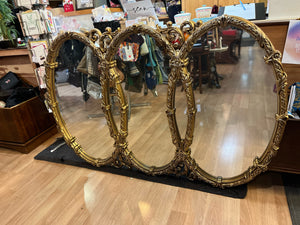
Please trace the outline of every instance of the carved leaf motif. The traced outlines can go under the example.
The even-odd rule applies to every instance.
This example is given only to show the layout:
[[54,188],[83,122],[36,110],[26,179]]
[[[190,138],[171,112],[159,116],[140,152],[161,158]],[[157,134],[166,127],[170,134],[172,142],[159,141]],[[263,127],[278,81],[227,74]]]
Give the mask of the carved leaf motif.
[[[46,82],[48,92],[46,98],[52,110],[56,121],[66,141],[80,157],[95,166],[110,165],[116,167],[134,168],[151,175],[169,174],[186,177],[192,180],[199,179],[218,187],[230,187],[247,183],[266,170],[273,156],[277,153],[287,119],[286,109],[287,101],[287,75],[283,70],[280,60],[281,56],[280,52],[276,51],[270,41],[260,29],[252,23],[241,18],[223,15],[204,24],[185,21],[180,28],[172,27],[172,23],[168,23],[166,28],[157,27],[157,29],[141,25],[134,25],[122,31],[118,29],[113,32],[109,28],[103,33],[96,29],[81,34],[73,32],[67,32],[58,36],[51,44],[46,61]],[[186,67],[188,62],[187,55],[192,49],[194,43],[203,35],[209,31],[219,27],[224,27],[229,25],[234,26],[244,30],[250,34],[266,52],[265,61],[273,66],[278,87],[279,102],[274,135],[267,149],[262,156],[254,159],[253,163],[246,172],[232,178],[215,177],[205,172],[191,156],[190,144],[192,144],[195,120],[195,102],[192,87],[192,81]],[[126,139],[128,131],[128,104],[124,95],[120,82],[118,82],[119,76],[115,69],[116,65],[114,57],[120,44],[130,35],[139,33],[150,35],[166,54],[170,56],[171,73],[169,75],[166,107],[166,111],[173,143],[176,148],[175,156],[167,165],[160,167],[150,167],[140,162],[128,148],[128,144]],[[111,157],[104,159],[94,158],[86,154],[76,139],[69,134],[59,111],[55,94],[54,79],[54,71],[57,66],[56,60],[60,48],[65,40],[76,39],[84,43],[91,48],[100,61],[99,68],[101,74],[100,81],[103,93],[102,108],[110,131],[110,135],[115,141],[115,150]],[[187,119],[188,123],[184,140],[179,133],[176,120],[176,112],[174,100],[176,83],[181,78],[186,95],[188,112]],[[121,106],[121,124],[119,130],[115,125],[111,110],[111,104],[109,98],[109,83],[113,84],[119,102]],[[189,33],[190,37],[185,41],[184,33]],[[95,46],[96,41],[100,47]]]

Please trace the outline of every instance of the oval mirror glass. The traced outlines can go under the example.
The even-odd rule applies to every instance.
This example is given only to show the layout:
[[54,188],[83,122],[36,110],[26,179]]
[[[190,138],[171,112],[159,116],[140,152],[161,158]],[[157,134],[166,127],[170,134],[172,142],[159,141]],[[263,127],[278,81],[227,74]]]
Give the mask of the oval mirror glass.
[[201,60],[201,74],[200,79],[198,74],[194,84],[195,90],[195,99],[197,112],[193,144],[192,145],[192,155],[203,170],[216,177],[220,176],[224,178],[233,177],[239,175],[248,169],[252,165],[256,156],[260,157],[266,149],[271,139],[275,123],[275,115],[277,111],[277,101],[276,82],[272,66],[265,63],[264,58],[265,52],[251,36],[246,32],[233,26],[229,26],[224,28],[217,28],[208,32],[200,38],[199,42],[203,49],[202,54],[195,54],[192,50],[191,55],[197,58],[196,60]]
[[[146,34],[131,34],[119,47],[119,53],[117,57],[117,65],[124,75],[124,81],[122,85],[128,104],[128,134],[127,138],[128,144],[128,149],[132,151],[137,160],[148,166],[162,166],[170,162],[174,156],[175,148],[173,144],[166,114],[166,108],[168,84],[169,57],[167,57],[156,43],[154,38]],[[134,59],[129,58],[131,53]]]
[[[60,50],[57,58],[58,66],[55,72],[55,83],[56,97],[61,115],[66,127],[70,134],[76,138],[76,142],[80,145],[85,153],[91,157],[104,159],[110,157],[114,150],[113,146],[114,142],[110,135],[106,120],[101,108],[102,89],[100,83],[100,74],[98,70],[98,59],[93,53],[92,49],[84,44],[84,43],[75,39],[71,39],[64,42]],[[118,116],[115,117],[116,121],[118,121]]]

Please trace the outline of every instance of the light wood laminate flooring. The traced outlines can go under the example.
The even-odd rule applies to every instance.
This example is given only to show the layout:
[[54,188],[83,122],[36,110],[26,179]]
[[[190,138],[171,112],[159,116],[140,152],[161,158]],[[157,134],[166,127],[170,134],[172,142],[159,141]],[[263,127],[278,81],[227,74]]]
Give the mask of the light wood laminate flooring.
[[30,225],[39,224],[62,225],[66,224],[75,225],[80,224],[111,225],[153,224],[162,225],[178,225],[183,224],[188,225],[197,224],[206,225],[210,224],[215,225],[292,225],[286,198],[280,175],[267,173],[260,176],[248,185],[248,192],[245,199],[236,199],[210,194],[203,192],[155,183],[88,169],[36,160],[32,158],[56,139],[53,137],[27,155],[5,149],[0,149],[0,225],[26,224]]

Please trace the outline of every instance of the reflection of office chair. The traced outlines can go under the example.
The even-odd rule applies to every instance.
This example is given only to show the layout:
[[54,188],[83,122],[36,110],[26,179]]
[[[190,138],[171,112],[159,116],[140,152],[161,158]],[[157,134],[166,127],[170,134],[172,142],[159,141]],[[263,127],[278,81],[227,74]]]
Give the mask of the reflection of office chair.
[[190,54],[191,58],[190,67],[190,71],[192,75],[193,79],[193,88],[196,89],[199,85],[199,90],[201,94],[203,92],[202,88],[202,84],[205,80],[208,84],[210,88],[212,83],[211,78],[210,63],[209,50],[208,46],[205,45],[201,43],[199,43],[194,45],[192,50]]
[[238,62],[239,61],[241,44],[242,34],[242,30],[229,28],[230,29],[224,29],[220,31],[220,35],[222,36],[223,44],[228,46],[228,50],[224,52],[220,53],[216,53],[216,62],[219,63],[223,63],[234,64]]
[[228,46],[224,45],[222,41],[223,40],[221,36],[220,38],[219,30],[220,29],[216,28],[214,30],[208,33],[207,37],[208,41],[207,40],[210,50],[209,48],[210,55],[209,53],[210,63],[210,71],[213,75],[212,82],[215,86],[217,88],[221,88],[220,84],[219,83],[219,79],[223,79],[223,77],[217,73],[216,63],[217,65],[216,58],[216,53],[220,53],[228,51]]

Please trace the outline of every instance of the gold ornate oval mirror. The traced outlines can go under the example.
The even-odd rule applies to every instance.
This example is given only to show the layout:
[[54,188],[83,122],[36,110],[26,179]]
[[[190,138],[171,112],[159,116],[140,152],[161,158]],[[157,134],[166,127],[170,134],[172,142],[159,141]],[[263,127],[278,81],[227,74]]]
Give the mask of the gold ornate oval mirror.
[[[200,40],[204,47],[202,52],[197,54],[195,44],[191,54],[195,61],[202,60],[201,77],[199,78],[199,72],[192,73],[195,77],[194,88],[199,88],[201,93],[194,91],[197,111],[193,144],[191,145],[192,152],[192,156],[203,170],[217,177],[233,177],[242,173],[252,164],[254,157],[262,155],[268,145],[273,133],[275,122],[275,116],[277,112],[277,94],[275,89],[276,83],[272,66],[264,62],[264,51],[248,32],[242,30],[234,26],[229,26],[221,28],[217,28],[202,35]],[[201,87],[198,83],[201,78]],[[219,42],[219,47],[215,42]]]
[[[180,134],[176,131],[177,127],[170,131],[168,122],[168,118],[165,112],[169,110],[170,123],[176,123],[175,112],[175,101],[176,83],[178,79],[178,72],[172,62],[176,57],[175,49],[168,42],[164,36],[153,28],[142,26],[132,26],[119,33],[113,40],[109,49],[106,55],[106,61],[111,62],[114,58],[125,75],[125,79],[121,90],[121,85],[114,82],[116,92],[120,93],[119,96],[126,99],[128,111],[127,113],[128,121],[128,136],[124,137],[124,143],[128,143],[128,149],[123,149],[124,152],[129,151],[136,167],[140,167],[141,170],[157,172],[161,173],[169,166],[168,164],[174,157],[177,145],[181,142]],[[118,49],[120,51],[136,44],[141,46],[139,56],[137,60],[128,60],[121,53],[117,54]],[[169,27],[164,30],[164,33],[173,32],[179,35],[183,36],[180,30]],[[180,92],[181,100],[181,107],[185,109],[186,103],[185,92]],[[187,116],[183,115],[180,119],[181,124],[187,125]],[[117,75],[112,73],[106,75],[112,78]],[[108,66],[102,71],[109,71]],[[181,90],[181,86],[176,89]],[[173,137],[174,145],[172,142]],[[130,41],[135,40],[135,42]]]
[[[192,156],[198,162],[197,170],[202,178],[214,185],[232,186],[248,182],[260,173],[267,170],[268,165],[278,149],[281,137],[283,133],[287,117],[286,112],[286,75],[280,62],[281,54],[275,50],[271,42],[260,29],[249,21],[237,17],[223,16],[202,25],[200,29],[195,31],[182,48],[182,56],[195,52],[195,43],[200,41],[207,52],[202,51],[200,58],[207,68],[202,67],[203,72],[199,86],[202,94],[195,93],[195,97],[197,112],[194,137],[194,143],[192,147]],[[201,85],[204,81],[208,85]],[[209,86],[205,90],[203,86]]]
[[[54,41],[47,59],[47,74],[48,100],[66,141],[83,158],[96,166],[107,165],[134,168],[151,175],[170,174],[203,180],[215,186],[224,187],[236,186],[250,181],[266,169],[272,158],[276,153],[284,130],[287,117],[286,108],[286,76],[280,62],[280,53],[274,49],[270,41],[258,27],[247,21],[237,17],[221,16],[202,25],[186,22],[180,29],[172,27],[154,29],[143,25],[129,27],[123,31],[112,32],[108,29],[103,35],[95,30],[86,36],[72,33],[61,36]],[[80,40],[91,49],[100,61],[99,65],[102,100],[97,110],[102,106],[110,133],[100,130],[91,135],[99,135],[98,149],[90,150],[83,143],[88,134],[73,129],[71,124],[76,117],[71,116],[76,110],[67,109],[70,115],[64,115],[65,106],[74,105],[69,102],[61,102],[55,92],[54,73],[55,60],[62,42],[71,38]],[[128,85],[133,84],[134,76],[129,77],[120,62],[120,55],[116,52],[124,47],[124,41],[132,36],[142,34],[156,44],[164,57],[168,79],[152,88],[154,95],[150,92],[145,97],[143,91],[137,94],[128,91]],[[228,59],[233,56],[234,63],[226,64],[221,61]],[[140,70],[136,64],[147,65],[147,61],[136,62],[135,67]],[[99,38],[99,48],[92,44]],[[85,126],[76,120],[75,126]],[[128,70],[135,73],[131,63]],[[125,75],[123,83],[121,77],[122,71]],[[102,121],[94,120],[100,127]],[[193,89],[201,87],[201,93]],[[142,73],[151,72],[151,68],[143,67],[149,69]],[[135,103],[142,103],[135,108]],[[78,143],[71,135],[76,136]],[[111,151],[102,151],[107,148]],[[59,85],[55,85],[59,91]],[[77,98],[76,103],[80,102]]]
[[55,40],[52,45],[53,46],[48,55],[47,67],[48,89],[48,94],[55,117],[62,133],[65,139],[74,149],[82,157],[93,164],[102,165],[111,161],[111,157],[113,150],[113,141],[109,135],[109,130],[103,113],[101,109],[101,88],[99,83],[98,58],[102,57],[93,43],[85,35],[77,33],[65,33]]
[[[169,161],[177,161],[176,149],[180,149],[183,144],[186,150],[190,143],[191,137],[186,141],[182,141],[178,129],[175,114],[175,101],[176,83],[180,78],[180,69],[186,66],[186,63],[182,63],[178,58],[178,50],[176,53],[174,48],[179,48],[183,43],[183,34],[180,29],[169,27],[158,31],[150,27],[144,26],[131,26],[114,37],[106,53],[102,69],[110,79],[113,88],[117,94],[121,106],[121,128],[118,134],[114,136],[116,143],[116,151],[114,155],[119,161],[126,159],[123,165],[137,168],[140,170],[153,175],[168,173],[174,169],[174,165]],[[133,62],[125,59],[120,60],[123,56],[119,53],[116,58],[117,50],[121,51],[125,48],[124,52],[132,43],[129,41],[133,39],[137,40],[144,38],[143,43],[147,43],[147,50],[148,54],[141,54],[138,60]],[[180,94],[186,100],[186,92],[192,98],[191,82],[189,76],[181,82],[186,85],[185,91]],[[120,68],[125,74],[125,81],[123,86],[114,80],[120,75],[116,71],[119,64]],[[190,116],[185,115],[181,118],[186,121],[185,123],[186,127],[194,118],[194,113]],[[172,40],[173,36],[180,37],[181,44],[177,44],[171,45],[168,40]],[[170,72],[163,69],[163,62],[167,62]],[[192,135],[190,129],[186,129],[188,138]],[[113,124],[113,118],[109,117],[109,123]],[[102,92],[104,97],[109,95],[109,93]],[[193,112],[191,104],[188,110]],[[110,102],[105,106],[110,109]],[[181,103],[182,107],[186,107],[187,104]],[[145,82],[143,91],[142,80]],[[135,70],[139,70],[137,75]],[[165,139],[165,143],[160,141]],[[191,103],[193,99],[189,99]]]

